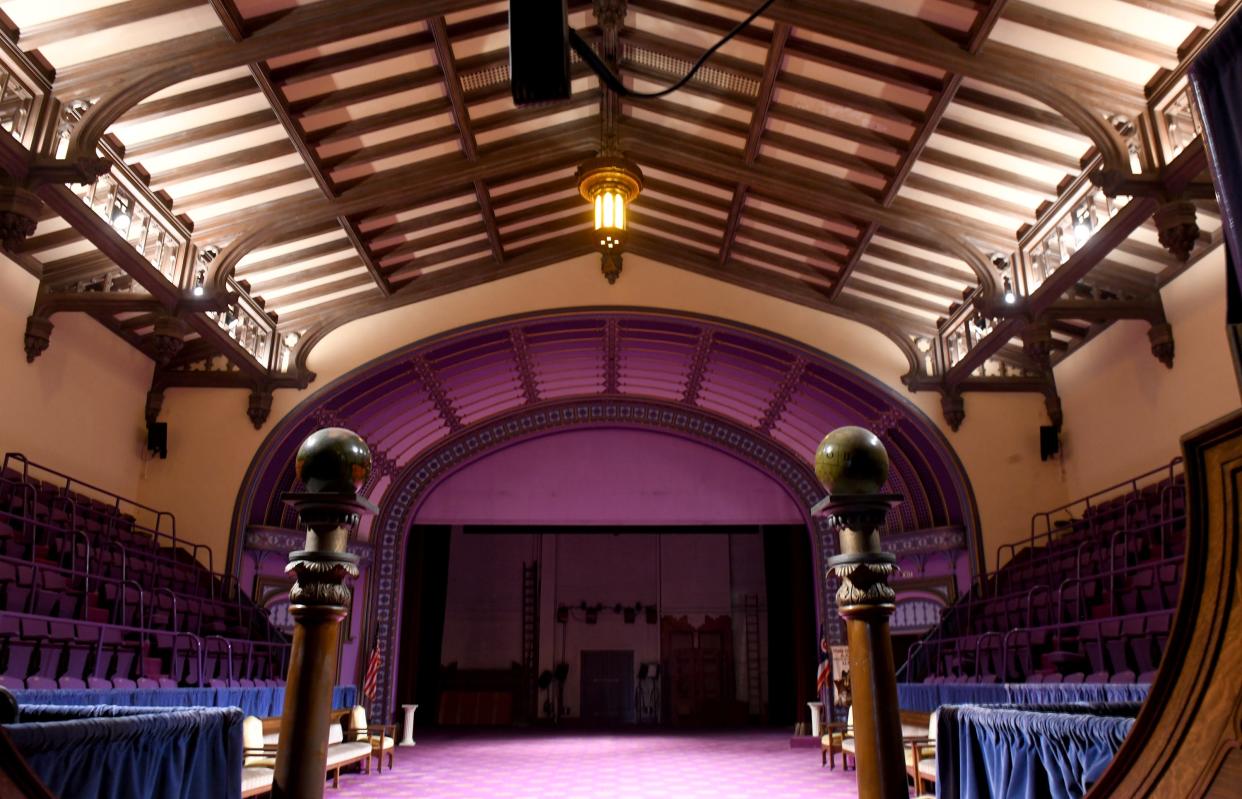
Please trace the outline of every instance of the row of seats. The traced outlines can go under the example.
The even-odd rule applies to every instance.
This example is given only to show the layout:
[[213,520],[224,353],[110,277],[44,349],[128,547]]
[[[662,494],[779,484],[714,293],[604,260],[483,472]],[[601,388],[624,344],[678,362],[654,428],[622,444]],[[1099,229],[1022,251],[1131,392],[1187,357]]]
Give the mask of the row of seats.
[[[1082,681],[1094,683],[1146,681],[1155,672],[1167,642],[1169,626],[1180,590],[1185,538],[1185,492],[1183,475],[1172,473],[1173,465],[1131,481],[1127,492],[1102,500],[1090,496],[1050,514],[1038,514],[1032,522],[1033,532],[1046,523],[1047,531],[1033,535],[1005,566],[977,582],[970,592],[942,615],[942,622],[925,640],[912,647],[903,675],[907,681],[950,682]],[[1053,517],[1071,515],[1054,523]]]
[[9,453],[0,472],[0,674],[10,686],[69,687],[145,685],[149,687],[264,684],[283,675],[288,649],[288,639],[274,628],[262,610],[239,591],[224,591],[231,583],[203,566],[196,556],[208,549],[176,540],[173,517]]
[[249,686],[271,682],[284,673],[288,649],[285,645],[219,637],[200,638],[192,635],[7,612],[0,614],[0,673],[13,685],[36,679],[41,687],[107,687],[104,683],[123,688],[144,679],[154,681],[161,687],[219,685]]

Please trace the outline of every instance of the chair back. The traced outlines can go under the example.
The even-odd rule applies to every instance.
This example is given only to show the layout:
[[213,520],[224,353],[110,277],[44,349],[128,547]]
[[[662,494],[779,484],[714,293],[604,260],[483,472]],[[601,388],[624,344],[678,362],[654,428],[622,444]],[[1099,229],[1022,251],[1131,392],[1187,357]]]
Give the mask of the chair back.
[[[255,750],[262,749],[265,745],[262,720],[255,716],[247,716],[242,723],[242,744],[244,750]],[[247,755],[242,762],[244,766],[258,765],[264,763],[271,756]]]
[[366,739],[368,736],[368,727],[365,708],[360,705],[356,705],[351,710],[349,716],[349,728],[355,733],[354,737],[358,740]]
[[938,708],[932,712],[929,718],[928,732],[927,737],[933,744],[937,738],[937,732],[939,708]]

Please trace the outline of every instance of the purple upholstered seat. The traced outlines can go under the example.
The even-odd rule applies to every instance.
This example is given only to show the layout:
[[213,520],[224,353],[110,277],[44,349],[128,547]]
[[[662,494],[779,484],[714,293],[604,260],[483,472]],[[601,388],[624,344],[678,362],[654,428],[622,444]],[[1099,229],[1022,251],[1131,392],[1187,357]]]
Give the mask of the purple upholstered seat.
[[31,676],[26,679],[26,688],[34,690],[49,690],[57,688],[56,681],[50,678],[39,676]]
[[1126,670],[1113,674],[1109,681],[1110,684],[1127,684],[1135,682],[1135,675],[1133,671]]
[[1043,682],[1047,684],[1055,684],[1063,682],[1063,676],[1059,673],[1053,673],[1045,675]]
[[1084,683],[1089,684],[1107,684],[1110,676],[1108,672],[1101,671],[1092,673],[1085,678]]
[[24,681],[19,678],[6,675],[0,675],[0,686],[12,690],[22,690],[25,686]]
[[1075,672],[1064,676],[1063,683],[1068,684],[1080,684],[1084,682],[1085,675],[1079,672]]
[[1138,675],[1136,682],[1140,684],[1149,684],[1153,683],[1158,672],[1154,670],[1152,671],[1148,671]]
[[171,677],[160,677],[158,680],[158,687],[167,689],[171,689],[180,687],[177,680]]
[[131,679],[118,677],[111,680],[113,687],[117,689],[128,690],[134,690],[137,686],[135,681]]
[[1026,682],[1037,684],[1043,683],[1045,675],[1041,672],[1032,672],[1026,676]]
[[146,677],[139,677],[136,682],[137,689],[157,689],[161,687],[157,680]]
[[87,683],[80,679],[67,676],[62,676],[56,681],[59,688],[66,689],[83,689],[87,688]]
[[108,679],[92,676],[87,678],[86,682],[89,689],[94,690],[106,690],[114,688],[114,683]]

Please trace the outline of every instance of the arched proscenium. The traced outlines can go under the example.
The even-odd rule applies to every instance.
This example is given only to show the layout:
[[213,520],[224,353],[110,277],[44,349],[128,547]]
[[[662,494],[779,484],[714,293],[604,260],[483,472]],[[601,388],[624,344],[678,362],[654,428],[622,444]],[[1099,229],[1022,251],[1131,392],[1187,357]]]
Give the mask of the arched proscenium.
[[[890,389],[832,357],[763,332],[714,319],[656,311],[585,309],[501,320],[444,335],[395,351],[341,378],[307,400],[274,429],[252,463],[235,510],[231,561],[236,569],[247,524],[292,524],[282,513],[279,496],[292,488],[292,459],[298,443],[316,427],[344,425],[359,432],[372,448],[376,464],[364,493],[383,508],[371,530],[373,554],[366,618],[377,621],[387,669],[392,669],[405,540],[422,497],[450,472],[520,440],[582,427],[616,427],[655,430],[719,449],[760,469],[779,483],[808,515],[820,598],[832,596],[822,581],[833,546],[827,529],[809,518],[809,509],[824,495],[810,465],[823,431],[846,423],[864,424],[881,436],[893,459],[888,485],[910,499],[888,518],[888,530],[905,531],[953,526],[963,529],[977,560],[975,512],[969,486],[950,447],[929,420]],[[823,600],[816,611],[830,623],[837,617]],[[386,680],[380,696],[388,699],[393,686]]]

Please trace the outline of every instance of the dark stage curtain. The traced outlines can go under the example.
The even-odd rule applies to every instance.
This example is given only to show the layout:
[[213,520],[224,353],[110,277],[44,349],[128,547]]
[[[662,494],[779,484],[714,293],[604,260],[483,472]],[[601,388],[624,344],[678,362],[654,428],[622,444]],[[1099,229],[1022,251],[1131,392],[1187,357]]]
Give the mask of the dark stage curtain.
[[1214,40],[1197,58],[1189,71],[1205,130],[1203,137],[1215,181],[1228,253],[1227,316],[1236,367],[1242,364],[1242,352],[1238,349],[1242,336],[1242,280],[1242,18],[1235,16],[1216,35]]
[[1133,703],[1119,705],[1099,704],[998,707],[945,705],[938,713],[936,764],[938,799],[972,799],[977,796],[998,799],[1080,799],[1101,776],[1132,727],[1140,705]]
[[1059,684],[1012,683],[1008,684],[898,684],[899,706],[904,710],[931,712],[941,705],[952,704],[1025,704],[1040,705],[1088,702],[1095,703],[1142,702],[1146,697],[1150,686],[1146,684]]
[[5,731],[33,769],[53,793],[61,797],[97,797],[104,799],[235,799],[239,797],[242,756],[241,723],[244,714],[236,708],[159,708],[52,706],[22,705],[18,723],[5,726]]
[[[238,688],[115,689],[74,689],[18,690],[13,692],[20,704],[52,704],[62,706],[106,705],[132,707],[239,707],[245,715],[271,717],[280,715],[283,709],[284,687],[266,687]],[[356,705],[357,690],[356,686],[336,686],[334,690],[332,708],[347,709]]]

